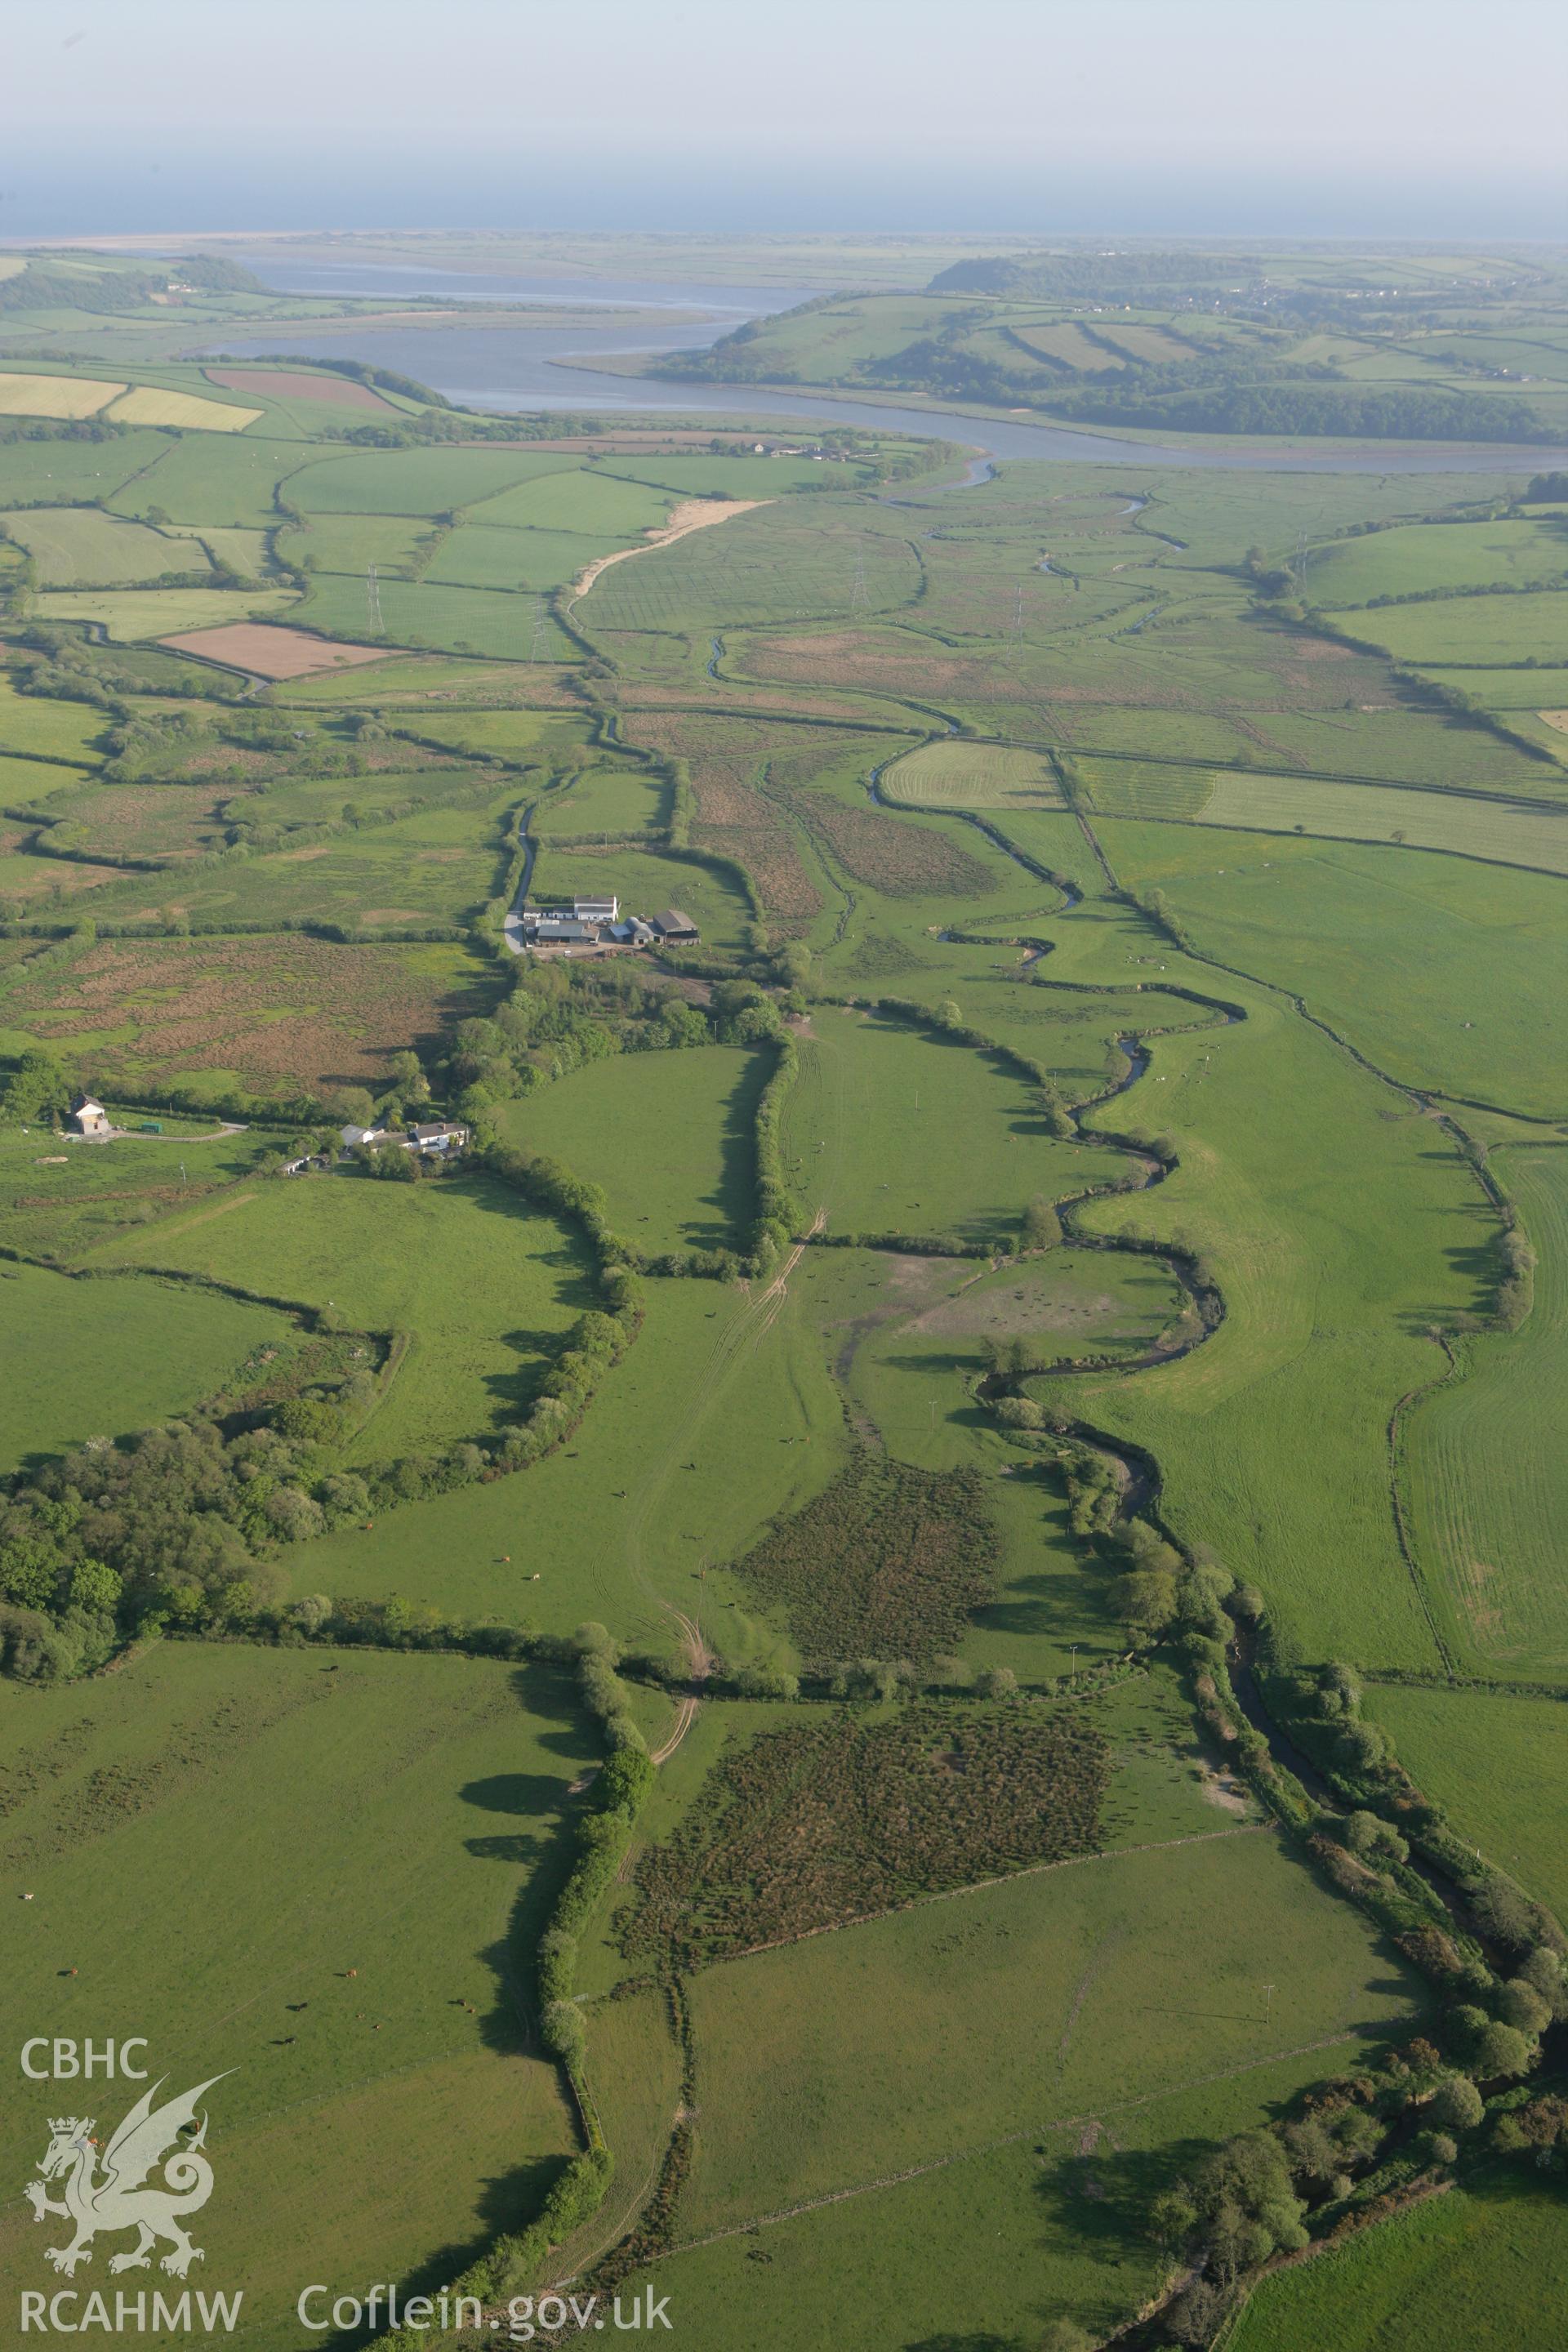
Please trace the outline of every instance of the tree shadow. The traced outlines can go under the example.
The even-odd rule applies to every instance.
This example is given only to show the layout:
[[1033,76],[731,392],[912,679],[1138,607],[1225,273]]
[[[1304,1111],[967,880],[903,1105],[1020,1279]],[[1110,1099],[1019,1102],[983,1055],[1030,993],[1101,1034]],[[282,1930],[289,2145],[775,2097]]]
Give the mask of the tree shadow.
[[975,2331],[944,2331],[939,2335],[910,2341],[903,2347],[903,2352],[1026,2352],[1023,2340],[1014,2336],[1002,2336],[988,2330]]
[[[482,2179],[474,2203],[475,2231],[465,2240],[454,2240],[435,2251],[398,2283],[398,2302],[404,2306],[416,2296],[437,2297],[488,2252],[497,2235],[520,2232],[539,2211],[570,2159],[555,2155],[523,2161],[504,2172]],[[385,2313],[383,2307],[380,2326],[332,2331],[315,2339],[326,2352],[353,2352],[384,2337]],[[363,2299],[365,2289],[355,2290]]]

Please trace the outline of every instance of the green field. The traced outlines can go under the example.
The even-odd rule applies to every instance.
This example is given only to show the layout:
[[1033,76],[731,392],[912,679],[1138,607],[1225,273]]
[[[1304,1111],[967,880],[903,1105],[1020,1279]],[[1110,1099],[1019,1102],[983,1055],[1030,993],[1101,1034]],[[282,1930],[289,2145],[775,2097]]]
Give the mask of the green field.
[[[94,763],[104,724],[101,715],[86,706],[18,693],[9,679],[0,676],[0,747],[7,751],[32,754],[41,759]],[[40,772],[39,798],[47,788],[45,772]]]
[[112,642],[139,643],[244,620],[278,617],[299,603],[294,590],[281,588],[226,589],[195,587],[120,591],[68,589],[47,592],[39,599],[39,616],[47,622],[89,622],[100,626]]
[[1568,1664],[1568,1608],[1559,1570],[1564,1493],[1564,1462],[1555,1436],[1568,1343],[1568,1152],[1510,1149],[1498,1154],[1498,1168],[1539,1259],[1532,1311],[1520,1330],[1509,1337],[1480,1335],[1464,1343],[1458,1373],[1410,1415],[1405,1436],[1406,1490],[1421,1566],[1464,1647],[1492,1670],[1521,1673],[1539,1665],[1558,1675]]
[[[198,1142],[183,1137],[176,1150],[133,1137],[70,1150],[49,1129],[9,1124],[0,1128],[0,1243],[22,1253],[72,1262],[93,1245],[129,1227],[139,1227],[238,1179],[277,1139],[259,1129]],[[63,1307],[76,1296],[61,1291],[53,1294]],[[15,1053],[24,1042],[19,1036],[6,1047]],[[207,1121],[204,1131],[211,1138],[214,1123]]]
[[1568,875],[1568,808],[1537,810],[1447,793],[1216,772],[1201,814],[1205,824],[1392,843]]
[[1325,606],[1361,605],[1379,597],[1500,583],[1515,585],[1559,582],[1568,567],[1568,538],[1554,522],[1523,519],[1509,521],[1396,528],[1313,551],[1308,572],[1313,602]]
[[1038,754],[1002,746],[936,743],[927,745],[885,770],[879,780],[879,797],[893,804],[1009,809],[1016,804],[1033,807],[1062,805],[1059,786],[1049,761]]
[[[488,528],[477,520],[465,529],[449,533],[423,576],[431,583],[530,593],[547,592],[574,579],[593,559],[611,552],[621,542],[612,536],[593,537],[563,530],[520,530]],[[488,507],[478,510],[481,516],[490,512]]]
[[810,1286],[793,1287],[781,1312],[708,1282],[652,1283],[642,1334],[566,1451],[558,1451],[521,1475],[405,1507],[378,1524],[374,1544],[353,1532],[293,1548],[288,1559],[295,1590],[380,1595],[403,1590],[461,1615],[526,1620],[567,1633],[587,1617],[611,1622],[663,1654],[679,1643],[672,1608],[696,1612],[734,1657],[774,1659],[788,1648],[725,1565],[747,1551],[773,1514],[800,1507],[828,1481],[844,1457],[843,1417],[811,1318]]
[[[1198,1528],[1235,1570],[1257,1580],[1311,1655],[1350,1652],[1386,1663],[1433,1664],[1431,1637],[1394,1536],[1384,1428],[1396,1400],[1432,1374],[1423,1321],[1458,1315],[1478,1299],[1478,1267],[1458,1244],[1479,1221],[1479,1195],[1459,1158],[1420,1113],[1276,998],[1226,975],[1221,983],[1247,1016],[1226,1029],[1157,1039],[1152,1069],[1115,1108],[1117,1123],[1155,1122],[1173,1135],[1182,1165],[1155,1195],[1085,1210],[1087,1230],[1184,1233],[1210,1256],[1228,1308],[1221,1328],[1184,1360],[1117,1381],[1089,1373],[1061,1395],[1067,1409],[1148,1448],[1162,1464],[1163,1513],[1179,1529]],[[1167,950],[1157,969],[1200,989],[1216,975]],[[1109,951],[1074,914],[1060,931],[1103,970]],[[1312,1465],[1328,1454],[1337,1466],[1329,1489]]]
[[1331,2343],[1341,2352],[1416,2352],[1436,2336],[1479,2352],[1544,2352],[1555,2342],[1557,2301],[1568,2289],[1568,2228],[1555,2181],[1532,2181],[1526,2170],[1499,2168],[1467,2178],[1463,2187],[1359,2236],[1341,2252],[1265,2281],[1226,2341],[1227,2352],[1315,2352]]
[[217,1207],[169,1217],[146,1234],[110,1244],[94,1255],[94,1265],[139,1264],[189,1271],[319,1308],[331,1306],[353,1328],[409,1332],[413,1341],[385,1395],[354,1443],[353,1459],[385,1463],[410,1452],[482,1435],[497,1424],[521,1419],[552,1345],[592,1301],[581,1257],[553,1222],[531,1213],[513,1192],[479,1175],[412,1188],[347,1176],[265,1182],[230,1193]]
[[1502,596],[1449,600],[1331,616],[1353,635],[1373,640],[1396,660],[1424,666],[1451,663],[1514,665],[1560,663],[1568,623],[1568,598],[1562,593],[1521,593]]
[[[303,2278],[437,2286],[531,2218],[586,2133],[614,2155],[607,2193],[501,2292],[649,2285],[700,2351],[1005,2352],[1171,2334],[1142,2313],[1205,2250],[1152,2209],[1232,2134],[1281,2126],[1335,2077],[1443,2173],[1423,2109],[1395,2122],[1396,2044],[1482,2063],[1436,1941],[1402,1931],[1232,1737],[1228,1619],[1260,1609],[1279,1665],[1357,1667],[1365,1708],[1456,1835],[1535,1901],[1566,1907],[1563,1419],[1568,1292],[1563,891],[1568,888],[1568,503],[1527,497],[1537,446],[1568,429],[1568,307],[1551,256],[1351,247],[985,254],[953,239],[351,236],[277,247],[289,259],[577,275],[821,288],[823,298],[668,363],[663,416],[618,412],[608,353],[604,419],[432,407],[401,377],[271,382],[242,434],[191,349],[361,349],[361,298],[257,291],[229,257],[29,249],[0,280],[0,328],[58,418],[0,429],[0,1317],[14,1366],[0,1422],[0,1755],[16,2036],[146,2032],[158,2073],[212,2086],[209,2289],[244,2286],[256,2352],[293,2352]],[[1260,2284],[1226,2347],[1546,2344],[1564,2261],[1542,2168],[1499,2174],[1479,2131],[1443,2198]],[[528,898],[688,915],[699,941],[623,957],[515,953],[498,919],[528,866]],[[119,1513],[115,1461],[49,1455],[174,1422],[224,1453],[223,1485],[167,1494],[143,1550]],[[379,657],[267,685],[156,641],[255,614]],[[748,425],[747,373],[928,406],[940,446],[810,416]],[[1129,435],[1108,459],[970,462],[956,406]],[[458,1167],[384,1182],[336,1150],[369,1117],[461,1121]],[[580,1918],[541,1948],[587,1807],[631,1794]],[[1466,1947],[1465,2003],[1525,2016],[1500,1928]],[[750,1045],[646,1048],[660,992]],[[14,2197],[0,2263],[31,2284],[47,2239]],[[16,2183],[68,2091],[25,2083]],[[1158,445],[1244,422],[1216,466],[1161,463]],[[57,1132],[81,1091],[132,1131],[101,1145]],[[1316,2231],[1344,2186],[1287,2139]],[[1497,426],[1520,462],[1448,473],[1450,449]],[[146,428],[62,421],[128,383]],[[575,297],[487,325],[614,323]],[[88,1612],[100,1559],[126,1571],[113,1628]],[[243,1584],[205,1583],[231,1534],[253,1555]],[[429,306],[385,350],[447,349]],[[686,416],[683,368],[727,405]]]
[[639,533],[664,525],[674,498],[643,484],[614,478],[592,470],[542,473],[468,509],[472,524],[599,536],[617,545],[634,541]]
[[1021,1213],[1037,1194],[1055,1201],[1114,1179],[1123,1171],[1123,1160],[1103,1148],[1059,1141],[1047,1132],[1028,1082],[1006,1065],[894,1020],[830,1008],[817,1014],[800,1086],[787,1110],[784,1142],[791,1172],[809,1210],[824,1209],[831,1233],[945,1234],[1005,1251],[1016,1245]]
[[637,1055],[592,1064],[564,1081],[506,1108],[500,1123],[505,1139],[561,1160],[605,1191],[612,1223],[646,1253],[747,1247],[754,1198],[753,1113],[773,1057],[733,1046]]
[[664,829],[669,788],[646,771],[604,765],[578,772],[568,791],[554,792],[535,804],[531,829],[542,838],[551,835],[591,841],[595,835],[612,837],[636,832],[656,835]]
[[1560,1071],[1534,1047],[1564,979],[1559,957],[1564,882],[1453,858],[1403,856],[1394,850],[1263,841],[1252,835],[1112,823],[1103,825],[1104,837],[1129,882],[1165,891],[1200,950],[1229,968],[1293,991],[1372,1061],[1405,1084],[1481,1100],[1498,1100],[1527,1115],[1550,1118],[1568,1108]]
[[8,1472],[35,1453],[62,1452],[95,1434],[126,1434],[177,1413],[216,1388],[253,1350],[278,1340],[289,1330],[286,1319],[268,1309],[195,1287],[132,1278],[85,1282],[28,1265],[0,1266],[0,1341],[13,1363],[28,1365],[26,1380],[8,1384],[0,1416],[0,1469]]
[[1367,1711],[1389,1730],[1404,1763],[1427,1796],[1447,1806],[1455,1834],[1479,1847],[1529,1893],[1561,1914],[1568,1896],[1562,1769],[1568,1732],[1568,1707],[1562,1699],[1473,1689],[1427,1689],[1378,1684],[1368,1691]]
[[[1410,2018],[1415,1986],[1384,1978],[1386,1962],[1365,1930],[1300,1877],[1265,1835],[1199,1830],[1196,1843],[1072,1865],[718,1967],[693,1981],[693,2017],[702,2070],[703,2118],[686,2221],[693,2236],[938,2157],[1184,2089],[1204,2076],[1270,2063],[1304,2041],[1392,2029]],[[1277,1969],[1276,1990],[1267,2022],[1258,1983]],[[990,2031],[1000,2014],[1015,2021],[1005,2038]]]
[[182,541],[90,508],[59,508],[8,517],[5,527],[9,536],[34,558],[39,584],[47,588],[107,586],[158,581],[165,573],[208,571],[208,560],[199,542]]
[[491,499],[518,484],[571,468],[573,460],[553,453],[475,449],[377,452],[317,459],[292,487],[290,501],[307,514],[397,515],[435,517]]
[[[203,2285],[246,2291],[247,2337],[279,2351],[299,2340],[293,2305],[302,2279],[437,2271],[527,2213],[576,2142],[555,2075],[519,2027],[514,1971],[560,1877],[559,1832],[585,1748],[564,1685],[463,1660],[320,1655],[156,1644],[122,1675],[48,1693],[1,1693],[0,1736],[12,1796],[5,1824],[7,1874],[35,1897],[16,1922],[5,1995],[14,2035],[121,2036],[133,2021],[171,2095],[214,2077],[209,2142],[219,2187],[202,2225]],[[0,2230],[0,2266],[19,2285],[37,2282],[45,2235],[18,2200]],[[15,2105],[18,2158],[41,2156],[59,2092],[40,2084]],[[134,2096],[128,2085],[92,2084],[92,2107],[110,2127]],[[131,1919],[178,1923],[167,1931],[126,1935]],[[396,1870],[365,1865],[395,1851]]]

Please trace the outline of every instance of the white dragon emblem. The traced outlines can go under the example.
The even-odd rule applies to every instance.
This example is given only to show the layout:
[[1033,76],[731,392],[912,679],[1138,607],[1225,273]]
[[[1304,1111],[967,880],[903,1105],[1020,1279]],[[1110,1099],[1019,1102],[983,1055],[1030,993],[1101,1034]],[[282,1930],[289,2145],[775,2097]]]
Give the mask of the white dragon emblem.
[[[55,2215],[74,2222],[76,2234],[68,2244],[44,2250],[53,2267],[69,2275],[91,2258],[91,2242],[97,2233],[135,2229],[140,2234],[135,2248],[110,2257],[110,2273],[148,2266],[156,2242],[166,2239],[172,2249],[160,2264],[163,2271],[182,2279],[204,2251],[193,2244],[182,2222],[206,2203],[214,2186],[211,2164],[203,2150],[207,2127],[205,2114],[193,2139],[170,2153],[184,2128],[195,2124],[198,2101],[219,2075],[154,2109],[153,2104],[163,2081],[153,2084],[122,2119],[102,2153],[103,2176],[98,2178],[99,2154],[92,2118],[67,2117],[50,2119],[50,2143],[37,2167],[40,2177],[25,2187],[37,2221]],[[67,2174],[63,2202],[49,2200],[43,2184]],[[148,2174],[162,2162],[163,2186],[144,2186]]]

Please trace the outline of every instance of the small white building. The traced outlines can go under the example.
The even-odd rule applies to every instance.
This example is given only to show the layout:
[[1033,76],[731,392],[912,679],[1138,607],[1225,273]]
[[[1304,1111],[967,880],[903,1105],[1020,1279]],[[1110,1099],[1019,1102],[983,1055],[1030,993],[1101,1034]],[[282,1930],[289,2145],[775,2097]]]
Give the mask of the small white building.
[[423,1154],[457,1154],[466,1150],[469,1141],[469,1129],[464,1124],[448,1121],[435,1121],[418,1124],[409,1129],[405,1137],[400,1139],[407,1147]]
[[104,1106],[88,1094],[79,1094],[72,1098],[69,1108],[68,1123],[74,1132],[83,1136],[106,1138],[111,1134],[111,1123]]
[[595,924],[614,924],[619,918],[619,896],[611,895],[605,898],[575,898],[573,903],[574,914],[578,921]]

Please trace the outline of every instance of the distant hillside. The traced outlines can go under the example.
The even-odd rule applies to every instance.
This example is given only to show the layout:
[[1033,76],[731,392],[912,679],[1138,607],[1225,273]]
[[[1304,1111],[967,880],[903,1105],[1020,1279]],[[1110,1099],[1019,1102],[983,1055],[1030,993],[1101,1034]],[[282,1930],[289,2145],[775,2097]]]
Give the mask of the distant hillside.
[[1260,257],[1181,251],[1153,251],[1145,253],[1039,253],[1011,257],[977,257],[958,262],[932,278],[927,290],[932,293],[976,293],[1020,299],[1123,302],[1176,300],[1196,289],[1224,287],[1238,291],[1261,280],[1267,267]]

